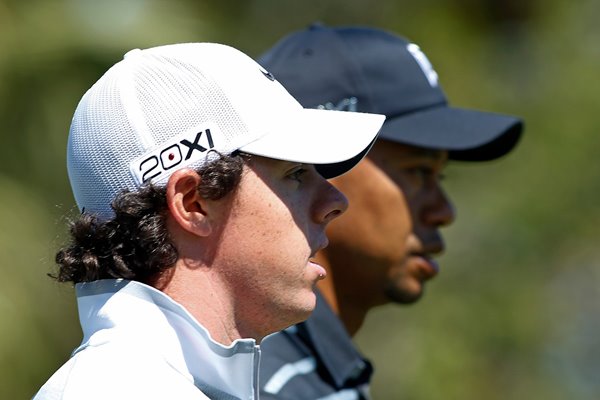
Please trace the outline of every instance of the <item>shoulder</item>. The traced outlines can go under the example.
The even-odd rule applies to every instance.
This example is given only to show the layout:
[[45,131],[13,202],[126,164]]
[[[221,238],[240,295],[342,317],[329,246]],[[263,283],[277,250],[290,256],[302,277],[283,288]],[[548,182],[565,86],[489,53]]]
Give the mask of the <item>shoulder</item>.
[[318,297],[317,308],[307,321],[267,337],[261,344],[261,362],[260,377],[261,399],[313,400],[319,398],[346,398],[361,399],[366,398],[372,370],[370,363],[357,350],[342,323],[326,304]]
[[260,343],[261,353],[261,375],[263,383],[265,377],[271,375],[285,365],[299,361],[314,355],[311,347],[306,338],[298,335],[298,324],[283,331],[278,332],[268,336]]
[[319,359],[312,349],[310,341],[305,337],[298,334],[298,325],[265,338],[261,344],[261,355],[260,378],[261,399],[312,399],[320,397],[324,393],[330,392],[329,386],[319,374],[323,370],[319,366]]
[[59,399],[63,400],[80,399],[130,399],[134,398],[155,399],[173,398],[184,399],[196,399],[200,400],[209,399],[194,384],[193,379],[184,375],[172,368],[163,360],[158,357],[148,354],[133,354],[114,347],[107,346],[101,349],[90,347],[76,354],[51,377],[35,396],[33,400],[44,400]]

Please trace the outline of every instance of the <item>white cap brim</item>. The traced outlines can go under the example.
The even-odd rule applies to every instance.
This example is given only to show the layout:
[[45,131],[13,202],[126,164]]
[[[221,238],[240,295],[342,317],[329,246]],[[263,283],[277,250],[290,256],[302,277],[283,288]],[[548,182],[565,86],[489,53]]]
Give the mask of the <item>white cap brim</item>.
[[351,168],[366,154],[366,150],[372,145],[385,120],[385,115],[355,112],[300,108],[296,111],[275,116],[269,122],[266,134],[258,139],[242,147],[238,150],[251,154],[282,160],[318,165],[338,164],[360,156],[355,162],[347,164],[346,168],[337,168],[335,173],[327,178],[342,174]]

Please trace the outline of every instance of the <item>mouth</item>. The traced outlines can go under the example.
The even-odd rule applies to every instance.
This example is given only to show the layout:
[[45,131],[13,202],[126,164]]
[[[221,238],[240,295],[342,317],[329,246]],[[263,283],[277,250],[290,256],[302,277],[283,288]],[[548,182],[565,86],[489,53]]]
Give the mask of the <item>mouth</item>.
[[324,279],[326,277],[327,273],[324,267],[323,267],[319,264],[313,259],[312,258],[308,260],[308,265],[315,271],[316,275],[316,281]]
[[324,267],[319,264],[315,259],[317,253],[328,245],[328,240],[325,238],[316,248],[311,254],[308,260],[308,265],[315,271],[316,275],[316,281],[321,280],[325,278],[327,274],[327,272]]
[[429,254],[423,253],[411,253],[409,256],[416,268],[422,281],[425,281],[431,279],[436,276],[439,272],[439,265]]

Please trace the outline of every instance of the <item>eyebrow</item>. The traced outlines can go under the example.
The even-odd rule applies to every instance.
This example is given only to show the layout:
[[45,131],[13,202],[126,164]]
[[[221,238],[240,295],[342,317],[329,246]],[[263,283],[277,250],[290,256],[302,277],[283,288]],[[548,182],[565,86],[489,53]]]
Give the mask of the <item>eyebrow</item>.
[[443,160],[444,158],[444,154],[442,150],[438,150],[422,148],[410,148],[408,151],[409,155],[430,158],[437,161],[438,160]]

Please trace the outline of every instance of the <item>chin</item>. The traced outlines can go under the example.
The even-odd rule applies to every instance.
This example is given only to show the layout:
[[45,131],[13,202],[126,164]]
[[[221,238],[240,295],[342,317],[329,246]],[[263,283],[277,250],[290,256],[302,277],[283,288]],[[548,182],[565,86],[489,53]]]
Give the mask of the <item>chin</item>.
[[310,294],[301,297],[303,298],[293,304],[291,304],[287,307],[282,307],[279,311],[279,315],[286,316],[290,318],[286,321],[287,325],[283,328],[293,325],[297,323],[302,322],[309,318],[316,306],[316,295],[311,290]]
[[386,291],[386,295],[390,302],[400,304],[412,304],[420,300],[424,293],[424,289],[423,285],[419,282],[414,282],[413,284],[400,286],[389,287]]

